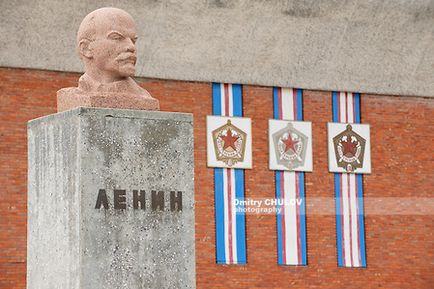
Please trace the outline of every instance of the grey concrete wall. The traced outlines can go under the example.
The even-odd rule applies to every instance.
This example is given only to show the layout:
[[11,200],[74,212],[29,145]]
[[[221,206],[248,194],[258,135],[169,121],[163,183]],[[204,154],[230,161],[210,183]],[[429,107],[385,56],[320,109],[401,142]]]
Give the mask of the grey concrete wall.
[[65,112],[54,122],[51,117],[40,119],[35,123],[29,125],[28,136],[28,216],[27,277],[27,288],[79,288],[80,266],[80,206],[79,182],[80,178],[79,163],[79,121],[77,117],[73,117],[73,112]]
[[3,36],[0,40],[0,66],[35,68],[66,71],[82,71],[81,65],[75,53],[75,34],[81,20],[90,11],[103,6],[115,6],[125,9],[136,19],[139,29],[139,49],[138,76],[169,79],[226,82],[275,86],[273,85],[325,90],[341,90],[385,94],[434,96],[434,1],[430,0],[325,0],[321,1],[311,0],[167,0],[121,1],[15,0],[0,2],[0,31]]
[[[188,114],[106,109],[80,108],[38,119],[29,123],[28,259],[27,265],[28,269],[27,283],[29,289],[98,289],[195,288],[194,198],[193,155],[193,137],[192,116]],[[133,189],[146,191],[145,208],[134,208]],[[152,190],[164,192],[164,209],[152,209]],[[170,193],[182,191],[182,210],[170,210]],[[126,190],[124,208],[115,208],[115,190]],[[98,194],[102,188],[106,191],[109,208],[97,207]]]

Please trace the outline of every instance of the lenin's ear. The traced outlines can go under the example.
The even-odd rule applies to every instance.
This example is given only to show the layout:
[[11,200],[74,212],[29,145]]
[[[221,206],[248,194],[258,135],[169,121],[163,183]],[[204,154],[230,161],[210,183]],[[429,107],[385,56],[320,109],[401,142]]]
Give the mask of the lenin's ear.
[[88,58],[88,59],[93,58],[93,55],[91,47],[90,48],[91,41],[87,39],[83,39],[79,42],[79,46],[78,48],[80,56]]

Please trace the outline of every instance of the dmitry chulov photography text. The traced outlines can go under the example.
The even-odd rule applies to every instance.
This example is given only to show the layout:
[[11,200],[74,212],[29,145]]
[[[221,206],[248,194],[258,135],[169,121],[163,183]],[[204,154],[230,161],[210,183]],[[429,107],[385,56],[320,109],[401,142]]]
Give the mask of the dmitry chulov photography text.
[[241,213],[256,214],[282,214],[282,207],[290,207],[294,208],[299,207],[303,204],[303,199],[299,198],[291,198],[287,199],[279,198],[266,198],[254,199],[250,198],[244,199],[235,198],[233,201],[233,204],[236,209],[235,212],[241,214]]

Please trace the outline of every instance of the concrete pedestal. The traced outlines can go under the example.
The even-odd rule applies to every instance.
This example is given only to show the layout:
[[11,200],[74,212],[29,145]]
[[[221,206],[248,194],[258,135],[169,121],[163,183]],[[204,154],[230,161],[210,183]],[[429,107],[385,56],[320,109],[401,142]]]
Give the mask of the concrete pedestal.
[[195,288],[194,204],[193,155],[193,137],[192,118],[191,114],[108,109],[80,108],[30,121],[28,125],[28,149],[29,161],[28,184],[28,231],[27,288],[55,289],[168,288]]

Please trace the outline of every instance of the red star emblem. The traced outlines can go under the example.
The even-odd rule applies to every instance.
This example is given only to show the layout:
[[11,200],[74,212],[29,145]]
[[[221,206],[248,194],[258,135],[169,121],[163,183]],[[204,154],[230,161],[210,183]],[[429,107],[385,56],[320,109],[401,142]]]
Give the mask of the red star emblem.
[[229,147],[230,147],[234,150],[236,150],[235,146],[235,142],[239,139],[239,136],[234,136],[232,135],[232,131],[228,128],[226,136],[220,136],[220,138],[224,141],[223,150],[225,150]]
[[351,136],[347,136],[347,138],[345,141],[341,141],[342,146],[343,150],[343,154],[346,155],[354,156],[356,153],[356,149],[357,143],[353,142],[351,142],[350,137]]
[[282,139],[282,141],[285,145],[285,151],[284,149],[285,154],[290,148],[295,153],[296,152],[295,149],[295,145],[299,142],[298,140],[294,141],[291,137],[292,136],[288,135],[288,138],[285,140]]

